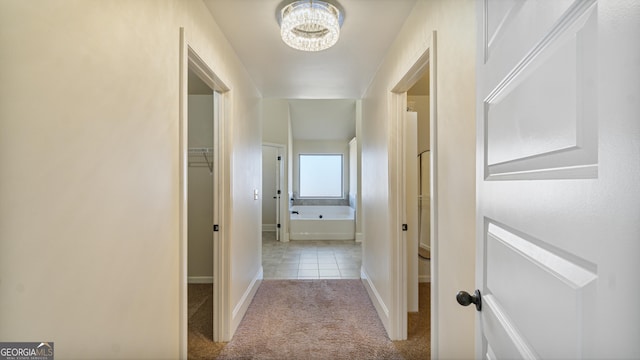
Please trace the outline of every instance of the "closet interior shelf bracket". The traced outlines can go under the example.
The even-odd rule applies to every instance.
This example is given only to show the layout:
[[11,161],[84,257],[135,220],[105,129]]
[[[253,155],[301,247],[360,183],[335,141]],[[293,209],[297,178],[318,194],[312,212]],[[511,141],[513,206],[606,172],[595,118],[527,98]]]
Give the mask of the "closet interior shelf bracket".
[[213,149],[204,147],[205,148],[188,148],[188,167],[207,167],[211,175],[213,171]]

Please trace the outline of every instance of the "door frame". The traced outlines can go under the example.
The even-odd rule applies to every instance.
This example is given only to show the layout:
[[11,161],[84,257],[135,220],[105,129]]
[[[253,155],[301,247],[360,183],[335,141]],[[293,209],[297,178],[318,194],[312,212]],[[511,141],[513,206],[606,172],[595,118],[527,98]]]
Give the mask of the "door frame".
[[[437,31],[432,31],[429,43],[419,57],[398,80],[390,95],[391,107],[391,126],[395,128],[391,140],[389,156],[391,167],[390,179],[392,183],[390,187],[395,198],[394,208],[392,212],[391,227],[397,241],[392,243],[391,259],[393,299],[390,314],[390,338],[399,340],[407,338],[407,283],[408,279],[407,270],[408,251],[405,236],[406,232],[402,231],[401,224],[406,223],[405,210],[404,168],[405,164],[404,153],[404,121],[407,105],[407,92],[428,70],[430,74],[430,136],[431,158],[430,174],[431,180],[430,188],[431,200],[430,208],[431,234],[431,249],[432,257],[430,262],[431,270],[431,329],[438,329],[438,259],[438,200],[437,193],[438,155],[437,146],[438,142],[437,123]],[[431,358],[437,358],[438,351],[437,331],[431,330]]]
[[188,183],[188,70],[194,71],[213,91],[214,105],[213,178],[213,223],[219,225],[219,231],[212,231],[213,245],[213,305],[213,331],[214,341],[228,340],[230,325],[230,316],[228,296],[229,292],[229,248],[225,234],[227,217],[225,215],[225,210],[229,200],[227,194],[229,167],[225,141],[226,125],[228,114],[227,104],[231,91],[198,54],[187,41],[185,28],[180,27],[179,62],[179,136],[178,140],[179,158],[179,234],[178,238],[179,250],[179,349],[181,358],[187,358],[188,348],[188,278],[188,195],[187,191]]

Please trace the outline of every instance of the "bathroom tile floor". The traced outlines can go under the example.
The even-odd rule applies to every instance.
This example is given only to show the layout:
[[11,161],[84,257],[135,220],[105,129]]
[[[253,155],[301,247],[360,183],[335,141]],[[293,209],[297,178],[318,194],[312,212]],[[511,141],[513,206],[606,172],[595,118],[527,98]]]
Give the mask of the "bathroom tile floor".
[[262,254],[264,275],[264,279],[360,279],[361,255],[361,244],[354,241],[328,240],[305,240],[285,242],[275,241],[275,232],[263,232]]

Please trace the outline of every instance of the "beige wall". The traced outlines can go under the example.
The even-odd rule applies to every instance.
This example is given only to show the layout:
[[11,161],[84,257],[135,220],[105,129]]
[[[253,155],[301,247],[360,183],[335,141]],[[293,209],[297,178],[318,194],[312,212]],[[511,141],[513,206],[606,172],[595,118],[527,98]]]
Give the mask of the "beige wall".
[[263,126],[262,141],[265,143],[269,143],[286,145],[288,141],[288,133],[289,107],[288,100],[284,99],[274,99],[268,98],[263,100],[262,113],[263,111]]
[[260,97],[205,6],[200,1],[58,1],[38,2],[17,0],[0,2],[0,173],[0,337],[4,341],[55,341],[57,357],[67,359],[108,358],[173,359],[180,357],[179,242],[179,27],[185,26],[188,42],[230,88],[228,143],[232,208],[227,201],[232,288],[227,301],[233,310],[260,269],[260,201],[253,201],[252,190],[260,187]]
[[397,232],[390,227],[392,213],[388,210],[396,205],[395,189],[389,186],[391,175],[388,168],[393,168],[388,154],[394,129],[390,121],[390,91],[403,77],[428,47],[433,30],[438,32],[437,76],[438,173],[438,250],[433,256],[441,258],[434,275],[438,276],[432,299],[438,308],[437,323],[432,325],[432,331],[435,336],[434,358],[472,358],[474,354],[474,313],[457,305],[454,296],[459,289],[474,289],[475,157],[475,8],[473,0],[457,1],[442,0],[434,1],[419,0],[414,8],[363,98],[362,153],[362,197],[364,216],[364,229],[363,268],[378,291],[380,300],[388,306],[392,303],[392,290],[390,262],[391,245]]

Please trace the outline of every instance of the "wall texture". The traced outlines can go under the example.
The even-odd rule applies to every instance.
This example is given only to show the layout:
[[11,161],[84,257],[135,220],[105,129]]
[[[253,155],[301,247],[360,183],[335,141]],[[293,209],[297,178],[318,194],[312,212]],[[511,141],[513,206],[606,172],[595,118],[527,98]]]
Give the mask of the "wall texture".
[[203,3],[199,1],[79,1],[65,0],[41,2],[7,0],[0,3],[0,132],[0,334],[2,341],[55,341],[56,357],[67,359],[175,359],[180,356],[179,137],[179,29],[184,26],[189,44],[230,88],[228,140],[232,204],[226,203],[231,260],[229,307],[234,308],[260,270],[260,201],[253,201],[253,189],[260,189],[260,95]]
[[391,212],[397,201],[395,189],[389,186],[392,175],[388,169],[395,167],[388,155],[395,134],[390,118],[390,92],[426,50],[430,42],[432,31],[437,31],[438,52],[437,57],[438,171],[438,250],[432,255],[446,260],[438,263],[435,273],[438,277],[432,297],[438,308],[438,322],[431,327],[435,337],[433,358],[472,358],[474,354],[474,313],[456,304],[455,295],[459,289],[474,289],[475,252],[474,244],[475,208],[475,6],[473,1],[419,0],[412,11],[363,98],[362,135],[362,194],[364,217],[363,268],[378,291],[381,299],[388,307],[393,298],[389,252],[397,234],[390,226]]

